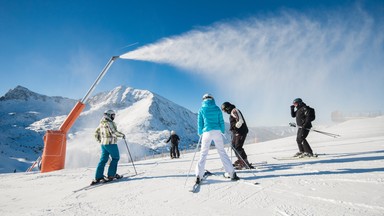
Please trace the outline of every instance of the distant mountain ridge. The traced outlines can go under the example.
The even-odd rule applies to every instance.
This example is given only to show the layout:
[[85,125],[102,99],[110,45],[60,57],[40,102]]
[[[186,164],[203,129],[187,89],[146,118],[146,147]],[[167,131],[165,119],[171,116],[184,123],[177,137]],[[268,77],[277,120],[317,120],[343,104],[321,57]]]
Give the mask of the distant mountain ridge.
[[[175,130],[181,138],[180,149],[193,148],[198,141],[197,130],[197,114],[161,96],[147,90],[143,90],[122,86],[118,86],[110,91],[102,92],[91,97],[87,102],[86,107],[68,133],[66,167],[74,167],[95,166],[99,158],[100,147],[94,138],[94,132],[105,110],[112,109],[116,111],[116,117],[115,121],[119,130],[126,134],[126,139],[132,151],[135,160],[156,153],[162,152],[168,154],[169,144],[164,142],[169,136],[171,130]],[[57,130],[75,104],[77,100],[56,96],[52,97],[38,94],[20,85],[0,97],[0,137],[0,173],[26,170],[29,166],[42,152],[44,144],[42,138],[47,130]],[[291,134],[292,129],[282,128],[251,128],[246,142],[257,142],[279,138]],[[126,147],[123,141],[119,141],[119,148],[121,152],[122,160],[127,160]]]
[[[85,148],[92,149],[88,152],[96,152],[97,158],[98,145],[93,138],[93,131],[98,125],[104,111],[112,108],[117,114],[116,122],[119,130],[127,134],[127,140],[131,145],[135,145],[139,152],[135,157],[140,157],[146,151],[167,148],[167,144],[163,141],[168,138],[170,130],[176,130],[182,138],[180,147],[185,147],[197,142],[196,127],[196,114],[158,95],[146,90],[142,90],[119,86],[110,91],[99,93],[89,99],[86,108],[77,120],[68,135],[68,156],[76,155],[76,148],[71,153],[71,146],[77,146],[72,143],[82,143],[79,152]],[[35,93],[22,86],[18,86],[5,94],[0,101],[0,114],[1,118],[0,127],[3,132],[0,136],[0,161],[5,163],[16,160],[18,165],[9,165],[20,167],[20,161],[32,161],[40,155],[43,148],[42,137],[47,129],[58,129],[77,100],[60,97],[51,97]],[[4,169],[0,164],[0,173]]]
[[41,133],[28,129],[29,126],[35,122],[51,116],[65,115],[73,107],[77,100],[74,100],[62,97],[50,97],[35,93],[22,86],[17,86],[17,87],[8,91],[4,96],[0,97],[0,173],[12,171],[16,169],[18,171],[26,169],[29,163],[27,162],[34,160],[41,154],[43,147],[43,143],[42,139],[43,133]]
[[40,100],[38,99],[45,100],[49,97],[44,95],[43,95],[33,92],[26,88],[21,86],[17,86],[17,87],[8,91],[5,95],[0,97],[0,101],[11,100],[23,100],[28,101],[29,99]]

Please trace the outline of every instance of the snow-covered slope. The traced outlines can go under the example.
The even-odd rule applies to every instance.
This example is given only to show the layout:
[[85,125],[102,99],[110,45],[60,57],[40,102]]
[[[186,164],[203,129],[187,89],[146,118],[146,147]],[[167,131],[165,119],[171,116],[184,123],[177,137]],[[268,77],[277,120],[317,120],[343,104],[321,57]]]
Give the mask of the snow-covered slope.
[[[342,135],[336,139],[312,132],[308,139],[314,151],[321,154],[318,159],[278,161],[272,157],[293,155],[297,150],[294,137],[247,145],[246,149],[250,161],[256,163],[258,169],[250,171],[246,170],[238,171],[238,176],[244,180],[237,182],[232,182],[221,177],[223,170],[219,157],[215,150],[211,150],[208,156],[206,168],[217,175],[208,177],[196,195],[187,191],[194,182],[193,170],[188,178],[188,172],[194,153],[184,154],[180,159],[172,160],[167,157],[163,158],[139,161],[135,163],[139,175],[87,190],[78,190],[89,184],[95,173],[95,168],[68,169],[47,173],[21,173],[0,175],[0,215],[173,215],[283,215],[304,215],[321,216],[325,215],[336,216],[342,215],[355,216],[373,216],[384,215],[384,117],[368,119],[351,120],[324,130]],[[129,176],[135,173],[131,164],[121,161],[118,168],[118,173]],[[261,183],[255,186],[254,182]],[[193,167],[197,164],[194,160]]]

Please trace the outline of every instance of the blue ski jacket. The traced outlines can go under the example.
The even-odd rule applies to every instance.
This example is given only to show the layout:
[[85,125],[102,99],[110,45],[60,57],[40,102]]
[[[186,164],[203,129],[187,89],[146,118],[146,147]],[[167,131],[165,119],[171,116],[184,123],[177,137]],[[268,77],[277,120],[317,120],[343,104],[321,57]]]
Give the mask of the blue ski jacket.
[[202,106],[199,111],[198,116],[198,134],[201,135],[205,132],[206,132],[213,130],[220,130],[223,134],[225,131],[225,127],[222,112],[219,107],[215,104],[215,100],[213,99],[207,99],[202,102]]

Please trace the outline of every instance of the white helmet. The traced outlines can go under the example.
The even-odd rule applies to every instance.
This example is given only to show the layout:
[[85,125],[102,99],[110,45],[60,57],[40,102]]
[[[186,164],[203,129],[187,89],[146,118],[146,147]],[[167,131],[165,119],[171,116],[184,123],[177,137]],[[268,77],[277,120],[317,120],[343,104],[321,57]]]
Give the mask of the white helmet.
[[112,120],[114,120],[115,112],[114,110],[106,110],[104,113],[104,115],[111,119]]
[[176,133],[173,129],[171,132],[171,135],[177,134]]
[[207,93],[205,94],[204,94],[202,98],[203,100],[210,99],[214,99],[214,98],[211,94]]

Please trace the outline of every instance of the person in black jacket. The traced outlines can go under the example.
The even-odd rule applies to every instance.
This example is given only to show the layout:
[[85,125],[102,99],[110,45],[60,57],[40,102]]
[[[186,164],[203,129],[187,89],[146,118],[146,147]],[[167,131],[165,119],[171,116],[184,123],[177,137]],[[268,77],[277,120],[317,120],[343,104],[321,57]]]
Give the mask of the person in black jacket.
[[[313,152],[307,140],[306,139],[309,133],[312,126],[311,121],[311,113],[310,113],[312,109],[307,106],[302,100],[301,98],[297,98],[293,100],[293,105],[291,105],[291,116],[296,119],[296,123],[298,127],[297,136],[296,140],[298,145],[299,151],[293,156],[296,157],[314,157]],[[295,108],[296,106],[296,110],[295,112]]]
[[243,116],[239,109],[237,109],[235,105],[234,105],[229,102],[224,102],[221,107],[222,111],[223,111],[230,115],[229,117],[230,125],[230,130],[232,133],[232,147],[236,150],[235,152],[237,159],[234,164],[235,168],[237,169],[250,168],[254,168],[248,161],[246,152],[245,151],[243,147],[248,131],[249,131],[247,125]]
[[175,131],[172,130],[171,133],[171,135],[166,142],[167,144],[170,140],[171,141],[170,156],[172,159],[175,158],[179,158],[180,154],[179,151],[178,146],[180,139],[178,135],[177,135]]

